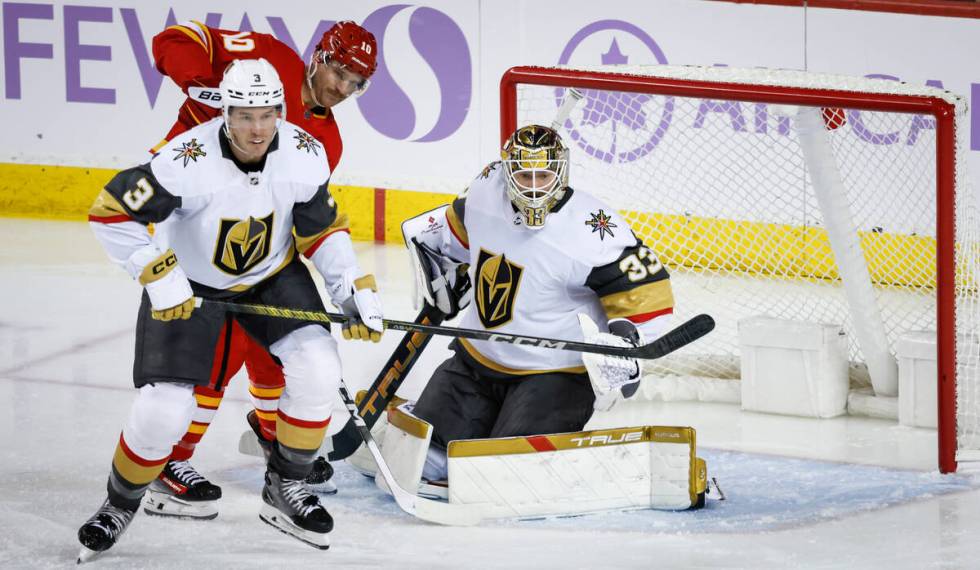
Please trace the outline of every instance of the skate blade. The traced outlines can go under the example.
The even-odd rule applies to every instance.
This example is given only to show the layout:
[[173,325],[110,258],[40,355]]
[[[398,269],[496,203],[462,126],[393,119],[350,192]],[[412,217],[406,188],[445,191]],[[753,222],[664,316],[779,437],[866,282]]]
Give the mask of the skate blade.
[[143,505],[144,511],[147,515],[175,518],[187,520],[212,520],[218,516],[216,501],[198,502],[184,501],[165,493],[158,493],[152,490],[147,493],[147,497]]
[[337,494],[338,490],[337,486],[331,481],[329,480],[324,482],[315,484],[307,483],[306,486],[312,491],[318,494],[327,495],[332,495]]
[[92,550],[86,547],[82,546],[80,550],[78,555],[76,564],[81,565],[90,562],[98,557],[106,551],[98,551]]
[[302,542],[321,550],[325,550],[329,549],[329,537],[327,533],[318,533],[305,530],[300,528],[293,523],[289,518],[273,507],[268,505],[264,505],[258,517],[264,522],[275,528],[281,532],[297,539]]
[[258,438],[253,431],[249,430],[242,433],[240,437],[238,449],[240,453],[251,456],[260,457],[267,460],[266,452],[262,445],[259,443]]

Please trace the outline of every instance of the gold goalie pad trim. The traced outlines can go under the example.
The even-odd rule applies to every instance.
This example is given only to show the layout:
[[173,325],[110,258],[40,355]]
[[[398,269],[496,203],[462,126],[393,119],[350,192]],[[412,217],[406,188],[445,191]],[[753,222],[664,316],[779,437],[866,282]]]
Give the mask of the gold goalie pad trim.
[[696,456],[696,433],[692,427],[660,426],[641,426],[533,436],[453,441],[448,445],[450,502],[478,505],[488,517],[528,517],[641,508],[680,510],[703,506],[707,483],[706,462]]

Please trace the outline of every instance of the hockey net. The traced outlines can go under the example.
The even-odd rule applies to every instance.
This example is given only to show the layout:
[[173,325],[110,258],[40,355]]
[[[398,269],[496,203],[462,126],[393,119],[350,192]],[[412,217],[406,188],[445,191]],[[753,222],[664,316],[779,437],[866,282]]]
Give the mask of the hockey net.
[[[572,87],[584,96],[559,128],[571,151],[571,186],[586,189],[623,213],[636,233],[672,272],[678,321],[704,311],[714,316],[718,327],[710,336],[666,358],[647,363],[645,372],[656,377],[739,378],[738,319],[758,315],[842,325],[849,340],[852,386],[881,388],[872,377],[876,359],[894,360],[896,339],[908,331],[938,331],[940,470],[948,472],[956,469],[956,451],[980,450],[980,381],[977,377],[977,306],[978,219],[964,164],[965,102],[944,90],[892,81],[778,70],[660,66],[602,66],[591,68],[512,68],[501,82],[501,137],[527,123],[551,124]],[[826,149],[829,165],[814,166],[814,142]],[[806,134],[804,117],[818,117],[820,134]],[[834,255],[850,244],[857,259],[846,261]],[[883,392],[894,397],[897,383]]]

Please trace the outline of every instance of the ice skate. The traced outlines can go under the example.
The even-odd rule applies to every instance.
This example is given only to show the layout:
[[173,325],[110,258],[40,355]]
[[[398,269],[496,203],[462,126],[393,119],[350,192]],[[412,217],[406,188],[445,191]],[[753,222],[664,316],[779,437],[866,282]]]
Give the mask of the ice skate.
[[[253,409],[247,413],[246,418],[252,431],[243,433],[239,442],[239,450],[242,454],[257,456],[261,455],[268,461],[271,451],[271,442],[263,437],[257,415]],[[312,491],[321,494],[333,495],[339,491],[331,479],[334,473],[333,468],[324,456],[318,456],[313,464],[313,469],[305,481]]]
[[114,507],[107,498],[97,512],[82,525],[78,532],[78,539],[82,546],[76,563],[81,564],[92,560],[113,546],[128,527],[137,511]]
[[319,549],[329,549],[329,533],[333,527],[333,519],[321,504],[318,497],[309,491],[304,481],[298,480],[282,479],[278,473],[267,471],[265,477],[265,485],[262,492],[262,498],[265,503],[260,513],[261,520],[285,533]]
[[204,520],[214,519],[218,515],[217,501],[221,496],[221,488],[200,475],[188,461],[169,461],[159,477],[151,483],[143,510],[148,514],[152,515]]

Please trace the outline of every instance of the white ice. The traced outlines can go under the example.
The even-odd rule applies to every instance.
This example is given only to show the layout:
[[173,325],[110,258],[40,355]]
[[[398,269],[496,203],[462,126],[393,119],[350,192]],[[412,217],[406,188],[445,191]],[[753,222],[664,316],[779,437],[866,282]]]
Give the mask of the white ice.
[[[695,426],[700,450],[729,497],[724,503],[713,498],[704,511],[611,513],[562,519],[492,522],[473,528],[446,528],[423,523],[400,512],[392,500],[343,464],[336,464],[339,494],[324,500],[337,521],[330,550],[321,553],[259,522],[261,463],[236,451],[247,405],[245,377],[238,375],[192,462],[224,490],[218,519],[204,523],[169,520],[139,514],[122,541],[94,564],[107,568],[296,567],[300,565],[376,568],[654,568],[968,568],[980,566],[980,494],[975,476],[937,474],[935,430],[903,428],[890,421],[844,417],[825,421],[743,413],[730,404],[648,403],[630,405],[594,419],[590,426],[658,424]],[[75,531],[102,501],[112,453],[135,392],[131,385],[134,323],[140,288],[107,259],[84,223],[0,219],[0,398],[9,408],[0,420],[0,568],[66,567],[74,564],[78,548]],[[412,320],[407,266],[401,247],[358,243],[362,267],[378,274],[388,317]],[[354,390],[368,385],[398,338],[390,333],[379,346],[341,342],[347,381]],[[444,341],[433,341],[400,393],[416,397],[428,372],[448,354]]]

